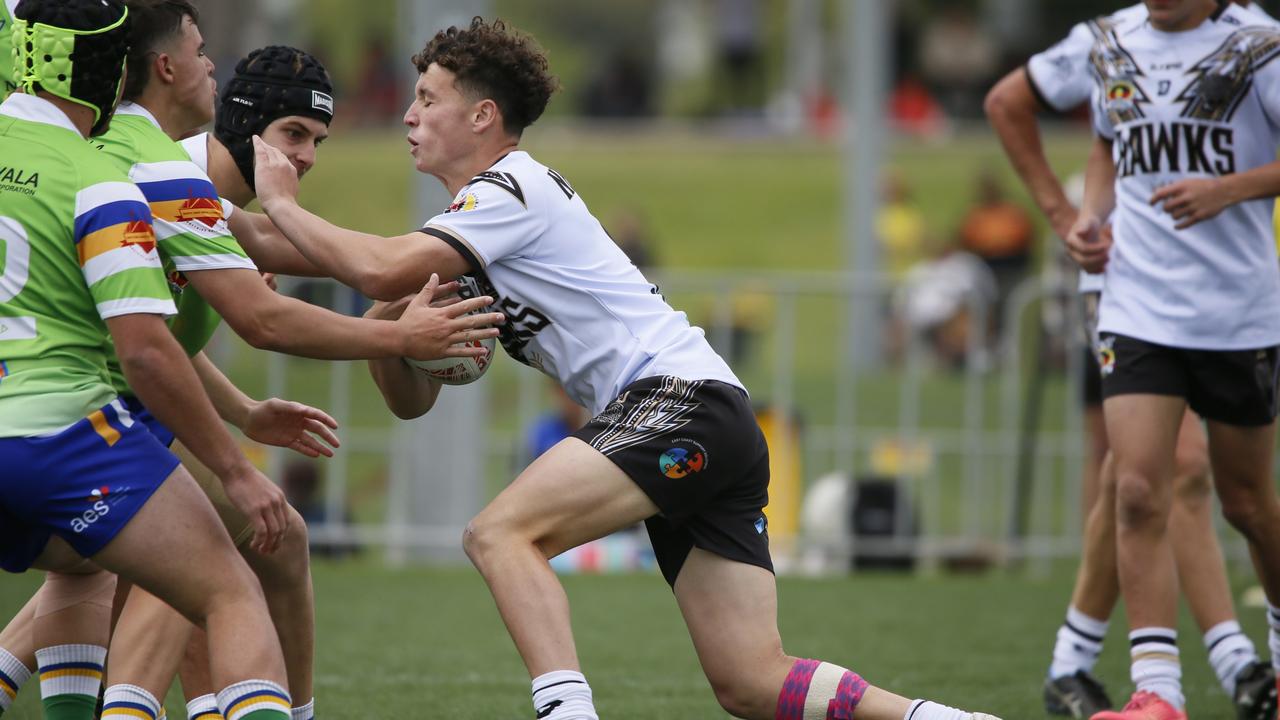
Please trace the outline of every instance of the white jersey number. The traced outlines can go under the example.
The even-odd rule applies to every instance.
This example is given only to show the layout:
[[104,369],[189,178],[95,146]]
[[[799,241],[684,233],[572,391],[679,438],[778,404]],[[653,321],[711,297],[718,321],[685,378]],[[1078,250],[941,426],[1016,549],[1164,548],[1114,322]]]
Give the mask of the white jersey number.
[[0,216],[0,245],[4,249],[0,255],[4,262],[0,266],[0,303],[7,302],[16,297],[26,285],[29,275],[30,247],[27,234],[24,228],[16,219]]

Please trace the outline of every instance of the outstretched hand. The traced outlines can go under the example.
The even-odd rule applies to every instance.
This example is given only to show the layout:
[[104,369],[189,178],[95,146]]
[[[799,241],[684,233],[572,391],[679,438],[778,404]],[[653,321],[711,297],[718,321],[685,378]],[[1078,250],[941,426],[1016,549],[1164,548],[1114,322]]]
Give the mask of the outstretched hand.
[[304,404],[275,398],[271,398],[254,404],[250,410],[243,431],[247,437],[259,443],[291,449],[305,456],[313,458],[320,456],[333,457],[333,448],[339,447],[340,442],[333,430],[338,427],[337,421],[322,411]]
[[506,321],[503,313],[482,313],[478,311],[492,304],[493,298],[485,296],[463,300],[438,307],[435,297],[439,288],[439,277],[433,273],[424,289],[409,301],[398,321],[405,328],[406,342],[405,357],[421,360],[430,360],[451,357],[478,357],[488,354],[487,348],[463,344],[498,336],[497,326]]
[[283,199],[295,200],[297,196],[299,180],[296,168],[280,150],[266,143],[255,134],[252,138],[255,161],[254,165],[255,185],[257,196],[265,211],[272,201]]

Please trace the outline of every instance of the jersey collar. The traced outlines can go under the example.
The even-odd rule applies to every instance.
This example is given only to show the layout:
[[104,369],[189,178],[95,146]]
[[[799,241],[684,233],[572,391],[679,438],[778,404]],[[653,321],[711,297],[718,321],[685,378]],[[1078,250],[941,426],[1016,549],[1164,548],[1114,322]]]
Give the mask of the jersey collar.
[[53,103],[38,96],[19,92],[14,92],[0,104],[0,115],[4,115],[27,121],[51,125],[65,129],[82,137],[81,133],[66,114]]
[[141,105],[131,101],[121,102],[116,111],[116,115],[128,115],[142,117],[148,120],[158,129],[164,130],[158,121],[151,112]]

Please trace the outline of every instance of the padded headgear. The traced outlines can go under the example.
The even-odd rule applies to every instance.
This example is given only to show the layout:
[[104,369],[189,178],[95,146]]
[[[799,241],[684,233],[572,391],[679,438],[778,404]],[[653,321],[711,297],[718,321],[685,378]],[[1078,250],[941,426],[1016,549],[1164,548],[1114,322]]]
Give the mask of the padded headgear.
[[128,12],[123,0],[22,0],[15,9],[14,41],[16,82],[27,94],[42,91],[92,109],[96,115],[90,136],[104,133],[114,111],[124,73],[125,58],[128,47]]
[[276,119],[293,115],[311,117],[328,125],[332,121],[334,108],[331,81],[325,68],[315,57],[299,49],[282,46],[269,46],[252,52],[237,64],[234,76],[223,89],[216,113],[214,135],[228,150],[249,187],[254,188],[254,154],[251,137],[262,132]]

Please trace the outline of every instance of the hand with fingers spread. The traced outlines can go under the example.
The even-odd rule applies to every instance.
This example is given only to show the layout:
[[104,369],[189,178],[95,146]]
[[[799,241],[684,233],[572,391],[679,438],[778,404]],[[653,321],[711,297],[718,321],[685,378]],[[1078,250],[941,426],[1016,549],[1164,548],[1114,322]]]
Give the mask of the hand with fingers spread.
[[259,443],[291,449],[308,457],[333,456],[332,448],[336,448],[341,444],[333,430],[338,427],[337,421],[323,411],[300,403],[273,398],[254,403],[249,412],[243,430],[246,436]]
[[1097,217],[1081,214],[1068,232],[1064,239],[1069,255],[1088,273],[1100,273],[1105,269],[1112,243],[1112,238],[1109,227],[1104,228],[1102,223]]
[[246,466],[227,476],[221,478],[224,489],[233,506],[249,519],[254,528],[253,549],[262,554],[272,554],[279,546],[288,527],[289,521],[286,498],[282,490],[252,466]]
[[1154,206],[1163,204],[1163,210],[1176,221],[1175,229],[1186,229],[1200,222],[1211,219],[1238,201],[1232,194],[1228,185],[1219,178],[1194,178],[1182,180],[1165,185],[1156,190],[1149,202]]
[[486,296],[452,302],[442,307],[436,307],[435,297],[439,288],[439,277],[433,273],[424,289],[409,300],[398,321],[405,330],[406,346],[402,356],[419,360],[431,360],[452,357],[479,357],[488,353],[484,347],[459,345],[497,336],[499,331],[495,326],[506,321],[503,313],[483,313],[475,312],[492,304],[493,299]]

